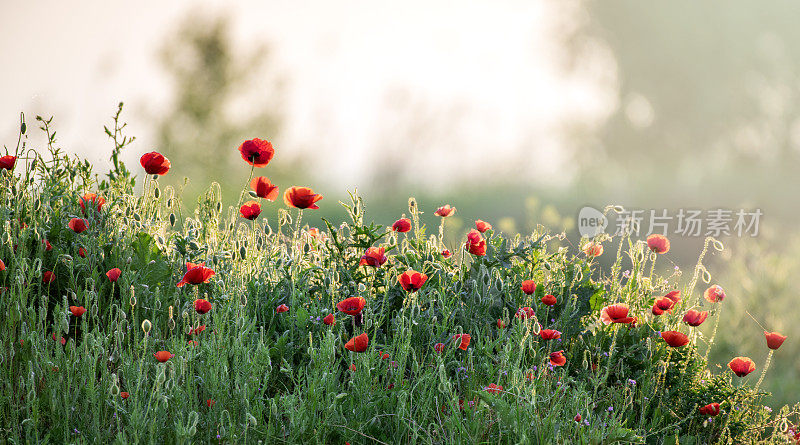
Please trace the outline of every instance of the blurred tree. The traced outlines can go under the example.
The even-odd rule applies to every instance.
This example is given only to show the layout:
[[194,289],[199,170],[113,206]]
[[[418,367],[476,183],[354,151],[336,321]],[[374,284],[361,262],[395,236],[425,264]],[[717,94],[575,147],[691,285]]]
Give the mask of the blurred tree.
[[[237,149],[243,140],[257,137],[275,142],[281,126],[281,80],[270,74],[269,53],[267,45],[259,44],[247,49],[245,55],[239,55],[229,34],[229,22],[225,17],[191,15],[179,26],[173,39],[162,49],[161,59],[171,78],[174,86],[173,106],[160,117],[161,123],[158,130],[159,148],[172,162],[174,166],[180,166],[180,175],[164,177],[173,184],[181,182],[184,176],[193,180],[184,192],[194,196],[206,189],[211,181],[221,182],[225,203],[235,203],[251,169],[242,161]],[[265,169],[256,169],[254,175],[265,175],[284,189],[288,175],[296,176],[300,171],[297,165],[292,165],[282,149],[277,144],[275,160]],[[240,171],[242,176],[220,175],[224,172]]]

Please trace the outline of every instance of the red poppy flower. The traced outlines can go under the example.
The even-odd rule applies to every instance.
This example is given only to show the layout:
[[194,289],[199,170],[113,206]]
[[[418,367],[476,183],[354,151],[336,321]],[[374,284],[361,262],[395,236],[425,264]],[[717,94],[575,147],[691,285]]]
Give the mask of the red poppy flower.
[[451,253],[448,249],[443,249],[445,250],[442,250],[441,254],[445,259],[449,258],[452,254]]
[[492,394],[497,394],[503,391],[503,386],[492,383],[484,388],[486,391]]
[[274,149],[271,143],[268,141],[257,138],[245,141],[240,145],[239,150],[242,157],[247,163],[256,167],[265,167],[272,159],[274,155]]
[[174,357],[174,354],[173,354],[168,351],[163,350],[155,353],[154,354],[154,358],[155,356],[156,360],[162,363]]
[[498,319],[497,322],[497,327],[500,329],[502,329],[506,327],[506,323],[501,319]]
[[258,197],[265,199],[269,201],[275,201],[278,195],[279,190],[278,186],[272,184],[268,178],[261,176],[252,179],[250,185],[252,189]]
[[426,281],[428,277],[424,274],[413,270],[408,270],[399,276],[398,280],[403,289],[409,292],[414,292],[418,290],[423,286]]
[[121,270],[118,268],[114,268],[106,272],[106,275],[110,282],[116,282],[119,278],[121,275]]
[[658,254],[663,254],[668,252],[670,248],[670,243],[668,239],[664,236],[659,234],[653,234],[647,237],[647,244],[650,249]]
[[478,231],[473,229],[468,235],[468,240],[466,244],[466,247],[471,254],[478,256],[484,256],[486,252],[486,242],[483,238]]
[[46,271],[43,273],[43,277],[42,279],[43,283],[48,284],[54,282],[56,278],[55,274],[51,271]]
[[700,414],[711,416],[713,417],[719,415],[720,411],[720,403],[712,403],[698,408]]
[[621,323],[625,324],[634,322],[636,318],[628,316],[629,310],[629,305],[622,303],[617,303],[604,307],[601,311],[601,321],[607,325],[613,323]]
[[773,350],[777,350],[782,344],[785,341],[787,337],[782,335],[777,332],[770,332],[764,331],[768,348]]
[[256,219],[260,215],[261,211],[261,207],[259,203],[255,201],[249,201],[240,206],[240,213],[242,217],[251,221]]
[[704,294],[704,298],[709,302],[714,303],[723,301],[726,295],[722,287],[718,285],[713,285],[705,290]]
[[197,335],[201,333],[206,329],[206,325],[201,325],[196,328],[192,329],[190,327],[189,334],[190,335]]
[[668,345],[675,348],[682,347],[689,343],[689,339],[687,335],[677,331],[661,331],[661,336],[665,341]]
[[434,346],[434,350],[438,353],[442,353],[444,349],[445,345],[442,343],[436,343]]
[[[66,344],[66,340],[63,336],[60,338],[60,342],[62,346]],[[54,333],[53,332],[52,337],[53,341],[56,341],[56,334]]]
[[177,285],[177,287],[181,287],[188,283],[189,284],[194,284],[207,283],[215,273],[212,269],[204,267],[204,263],[195,264],[187,262],[187,270],[182,279]]
[[686,312],[683,317],[683,322],[687,323],[688,325],[696,327],[700,325],[707,319],[708,315],[708,311],[698,311],[693,309]]
[[51,244],[48,240],[43,240],[42,243],[43,244],[45,245],[45,250],[48,251],[48,252],[53,250],[53,248]]
[[85,307],[79,306],[70,306],[69,309],[72,315],[76,317],[81,317],[86,311]]
[[328,314],[327,316],[322,319],[323,323],[330,326],[330,325],[334,325],[336,323],[335,316],[332,314]]
[[354,372],[356,371],[356,367],[354,363],[352,363],[349,368],[350,370]]
[[124,400],[128,399],[130,396],[131,395],[127,392],[123,392],[125,391],[121,392],[120,393],[120,397]]
[[536,285],[535,281],[531,280],[526,280],[522,282],[521,289],[525,294],[530,295],[534,293],[536,289]]
[[562,350],[551,353],[549,354],[550,359],[549,361],[552,366],[564,366],[566,363],[566,358],[563,354],[563,350]]
[[345,348],[351,351],[356,352],[365,352],[368,346],[369,338],[365,332],[361,334],[352,338],[346,343]]
[[104,197],[100,197],[93,193],[85,193],[79,200],[79,204],[84,214],[86,213],[86,207],[90,202],[93,208],[96,206],[98,212],[100,212],[105,201]]
[[164,175],[169,171],[171,164],[169,160],[161,154],[157,152],[151,152],[143,155],[140,159],[140,163],[148,174],[157,175]]
[[16,156],[5,155],[7,156],[4,156],[0,157],[0,169],[5,169],[10,171],[14,168],[16,160]]
[[196,299],[193,304],[195,309],[197,313],[201,314],[205,314],[211,310],[212,308],[212,304],[208,301],[204,299]]
[[515,315],[517,318],[522,319],[527,319],[535,317],[535,312],[533,308],[529,307],[523,307],[518,309]]
[[728,363],[728,367],[739,377],[743,377],[753,372],[756,367],[754,362],[750,358],[746,357],[736,357]]
[[668,293],[663,297],[668,298],[673,301],[674,305],[680,304],[681,300],[681,291],[679,290],[675,290]]
[[655,315],[661,315],[665,312],[671,313],[674,303],[672,299],[665,297],[656,299],[652,308],[652,313]]
[[285,304],[280,304],[276,309],[276,313],[281,313],[289,311],[289,307]]
[[582,418],[583,417],[579,414],[576,414],[575,418],[574,416],[574,421],[577,422],[581,422]]
[[284,203],[288,206],[300,209],[320,209],[315,203],[324,197],[320,194],[315,194],[311,188],[294,186],[286,190],[284,194]]
[[86,221],[82,219],[78,218],[72,218],[68,224],[68,227],[75,232],[79,234],[87,230],[88,226]]
[[471,336],[468,334],[457,334],[453,336],[453,340],[455,343],[456,339],[458,339],[459,343],[457,347],[461,349],[466,351],[469,344],[471,340]]
[[0,271],[4,271],[6,268],[6,267],[5,263],[1,260],[0,261]]
[[553,306],[557,303],[557,299],[554,295],[548,294],[541,298],[542,303],[548,306]]
[[82,247],[81,246],[78,250],[78,255],[83,258],[87,257],[86,256],[86,250]]
[[602,244],[591,241],[584,245],[583,251],[587,257],[596,257],[602,255],[603,251],[603,247]]
[[411,231],[411,220],[407,218],[401,218],[394,222],[392,226],[392,230],[394,231],[403,233]]
[[475,222],[476,228],[479,232],[484,233],[489,230],[493,228],[491,224],[486,222],[482,220],[476,220]]
[[438,216],[445,217],[451,216],[456,210],[453,206],[452,208],[449,204],[441,207],[436,210],[434,214]]
[[365,305],[366,301],[363,297],[350,297],[346,299],[339,302],[336,306],[338,310],[345,313],[349,315],[358,315],[363,309]]
[[383,247],[378,248],[374,247],[371,247],[366,250],[365,254],[361,257],[359,265],[361,266],[364,265],[375,267],[379,267],[384,264],[388,260],[385,254],[385,248]]
[[557,330],[548,329],[544,329],[540,331],[540,335],[543,340],[548,340],[557,339],[561,338],[561,332]]

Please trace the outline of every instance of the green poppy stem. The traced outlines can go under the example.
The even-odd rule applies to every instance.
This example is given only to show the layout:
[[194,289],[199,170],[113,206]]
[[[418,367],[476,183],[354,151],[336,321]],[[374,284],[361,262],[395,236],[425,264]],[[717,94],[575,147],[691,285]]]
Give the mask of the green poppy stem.
[[755,386],[754,391],[757,391],[759,388],[764,379],[771,362],[774,351],[774,350],[770,349],[768,356],[765,363],[761,374],[760,377]]

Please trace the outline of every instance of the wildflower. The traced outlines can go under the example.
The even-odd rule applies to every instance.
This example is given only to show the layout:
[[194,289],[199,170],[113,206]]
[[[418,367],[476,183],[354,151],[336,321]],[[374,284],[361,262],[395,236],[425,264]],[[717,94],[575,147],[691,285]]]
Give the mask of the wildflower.
[[346,343],[345,348],[351,351],[356,352],[365,352],[368,346],[369,338],[365,332],[361,334],[352,338]]
[[[60,338],[60,342],[63,347],[66,343],[66,339],[63,336],[61,337]],[[52,333],[52,337],[53,341],[56,341],[56,334],[54,333]]]
[[168,351],[163,350],[155,353],[154,354],[154,358],[155,356],[156,360],[162,363],[174,357],[174,354],[173,354]]
[[208,408],[213,408],[216,402],[212,399],[207,399],[206,404]]
[[242,217],[251,221],[256,219],[260,215],[261,211],[261,207],[259,203],[251,200],[243,204],[240,208],[240,213]]
[[553,306],[557,303],[557,299],[554,295],[548,294],[541,298],[542,303],[548,306]]
[[773,350],[777,350],[782,344],[786,339],[787,337],[782,335],[777,332],[768,332],[764,332],[766,339],[768,348]]
[[628,384],[632,386],[636,386],[637,384],[636,380],[632,379],[628,379],[627,382]]
[[424,284],[427,280],[427,275],[410,269],[405,272],[398,277],[398,281],[403,289],[409,292],[414,292],[420,289]]
[[607,409],[608,412],[613,412],[614,410],[613,406],[609,406]]
[[503,386],[502,386],[493,383],[483,388],[485,390],[491,394],[497,394],[503,391]]
[[668,298],[673,301],[674,305],[680,304],[681,300],[681,291],[679,290],[675,290],[668,293],[664,296],[664,298]]
[[82,247],[81,246],[78,250],[78,255],[83,258],[87,257],[86,256],[86,250]]
[[127,400],[130,396],[131,395],[127,392],[123,392],[125,391],[121,392],[120,391],[120,396],[123,400]]
[[4,271],[6,268],[5,264],[1,259],[0,261],[0,271]]
[[531,280],[524,280],[521,285],[521,289],[525,294],[530,295],[534,293],[536,289],[536,285],[535,281]]
[[194,307],[197,313],[201,314],[205,314],[211,310],[212,308],[212,304],[208,301],[204,299],[196,299],[194,302]]
[[250,183],[251,188],[255,192],[258,197],[265,199],[269,201],[275,201],[278,195],[279,190],[278,186],[272,184],[268,178],[261,176],[252,179]]
[[411,231],[411,223],[410,219],[406,218],[401,218],[394,222],[392,226],[392,231],[403,233]]
[[456,208],[452,207],[448,204],[438,208],[434,213],[436,215],[442,217],[447,217],[453,215],[456,210]]
[[704,298],[709,302],[714,303],[723,301],[726,295],[722,287],[718,285],[713,285],[705,290],[704,294]]
[[651,310],[654,315],[661,315],[665,312],[671,313],[674,305],[675,304],[672,299],[665,297],[657,298]]
[[559,350],[561,351],[552,352],[549,356],[550,358],[549,362],[551,366],[564,366],[566,363],[566,358],[563,354],[563,350]]
[[[189,340],[188,343],[190,346],[195,347],[199,345],[199,344],[200,343],[195,340]],[[191,330],[190,335],[192,335],[193,330],[192,332]]]
[[352,363],[349,368],[350,370],[354,372],[356,371],[356,367],[354,363]]
[[746,357],[736,357],[728,363],[728,367],[739,377],[743,377],[754,371],[756,367],[754,362],[750,358]]
[[79,218],[72,218],[68,224],[68,227],[76,233],[79,234],[87,230],[88,226],[86,220]]
[[255,167],[265,167],[272,159],[274,155],[274,149],[271,143],[268,141],[257,138],[245,141],[239,146],[239,151],[243,159],[249,164]]
[[[201,333],[206,329],[206,325],[201,325],[196,328],[192,329],[190,327],[189,335],[197,335]],[[195,344],[196,346],[196,341]]]
[[276,313],[281,313],[289,311],[289,308],[286,304],[282,304],[276,307]]
[[493,229],[492,225],[486,222],[479,219],[475,221],[475,225],[477,230],[482,233],[484,233],[489,230]]
[[0,169],[5,169],[11,171],[13,170],[17,158],[14,156],[7,155],[5,156],[0,157]]
[[452,337],[455,342],[457,338],[459,342],[457,347],[461,349],[466,351],[471,340],[471,336],[468,334],[457,334]]
[[703,415],[716,416],[720,414],[720,403],[711,403],[704,406],[698,408],[699,413]]
[[443,249],[445,250],[442,250],[441,255],[446,259],[450,257],[451,256],[451,252],[447,249]]
[[44,271],[42,280],[44,284],[49,284],[55,281],[56,277],[54,273],[51,271]]
[[445,345],[442,343],[436,343],[434,346],[434,350],[438,353],[442,353],[444,349]]
[[647,237],[647,244],[650,249],[658,254],[663,254],[668,252],[670,248],[670,243],[668,239],[664,236],[659,234],[653,234]]
[[580,414],[576,414],[575,418],[574,416],[574,421],[577,422],[581,422],[582,418]]
[[583,251],[587,257],[596,257],[602,255],[603,251],[603,246],[599,243],[595,243],[593,240],[585,244]]
[[51,244],[48,240],[43,240],[42,243],[43,244],[45,245],[45,250],[48,251],[48,252],[53,250],[53,248]]
[[72,315],[76,317],[81,317],[86,311],[85,307],[79,306],[70,306],[69,309]]
[[665,331],[661,332],[661,336],[669,346],[676,348],[684,346],[689,343],[689,339],[687,335],[677,331]]
[[544,329],[540,331],[540,335],[543,340],[561,339],[561,332],[557,330],[549,329]]
[[477,230],[473,229],[468,235],[468,240],[466,244],[466,247],[471,254],[478,256],[484,256],[486,252],[486,242]]
[[696,327],[700,325],[707,319],[708,315],[708,311],[698,311],[693,309],[686,312],[683,317],[683,322],[687,323],[688,325]]
[[501,319],[498,319],[497,322],[497,327],[500,329],[502,329],[506,327],[506,323]]
[[79,204],[84,214],[86,213],[86,206],[91,202],[92,207],[96,206],[98,212],[100,212],[102,208],[103,204],[105,204],[105,199],[93,193],[85,193],[79,200]]
[[346,299],[339,302],[336,306],[338,310],[345,313],[349,315],[356,315],[360,314],[364,307],[366,302],[365,298],[358,296],[360,297],[350,297]]
[[387,260],[385,253],[385,248],[383,247],[378,248],[374,247],[371,247],[366,250],[365,254],[361,257],[359,265],[366,265],[374,267],[379,267],[384,264]]
[[212,269],[205,267],[203,263],[194,264],[194,263],[187,262],[186,264],[187,270],[182,279],[177,285],[177,287],[181,287],[187,284],[194,284],[207,283],[215,273]]
[[140,159],[140,163],[148,174],[157,175],[164,175],[169,171],[171,164],[169,160],[161,154],[157,152],[151,152],[143,155]]
[[306,187],[292,186],[285,191],[284,196],[284,203],[288,206],[300,209],[320,209],[315,203],[324,197],[320,194],[315,194],[311,188]]
[[106,275],[110,282],[116,282],[119,278],[121,275],[122,271],[118,268],[113,268],[106,272]]
[[535,311],[530,307],[523,307],[518,309],[515,315],[517,318],[522,319],[527,319],[535,317]]
[[621,323],[625,324],[635,322],[635,317],[628,317],[629,311],[629,305],[622,303],[617,303],[604,307],[601,311],[601,315],[600,317],[602,322],[607,325],[613,323]]
[[323,323],[330,326],[330,325],[334,325],[336,323],[335,316],[332,314],[328,314],[327,316],[322,319]]

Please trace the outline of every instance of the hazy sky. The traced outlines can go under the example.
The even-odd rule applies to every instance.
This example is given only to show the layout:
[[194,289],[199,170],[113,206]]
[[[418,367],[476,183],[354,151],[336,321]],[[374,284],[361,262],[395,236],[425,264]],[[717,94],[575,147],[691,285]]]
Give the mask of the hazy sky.
[[[319,173],[345,186],[357,185],[365,167],[394,130],[391,92],[402,91],[438,119],[458,115],[455,123],[444,126],[443,134],[425,142],[425,162],[421,163],[419,178],[435,185],[478,163],[488,171],[510,170],[521,176],[549,180],[561,176],[564,153],[559,129],[575,120],[589,126],[598,125],[616,108],[614,60],[601,46],[569,73],[562,69],[559,38],[586,19],[570,1],[538,0],[479,2],[406,1],[397,9],[375,1],[301,2],[145,1],[122,3],[102,1],[65,2],[61,1],[5,2],[0,8],[0,139],[5,146],[15,143],[19,111],[25,111],[31,120],[36,113],[54,115],[62,147],[96,161],[106,158],[109,145],[102,131],[120,99],[129,105],[130,130],[139,138],[133,149],[138,153],[155,148],[152,135],[157,123],[145,116],[157,116],[171,101],[169,82],[158,62],[158,52],[190,10],[229,15],[237,48],[243,54],[258,43],[269,43],[278,72],[286,79],[285,130],[275,142],[279,151],[314,150]],[[524,163],[510,167],[492,163],[509,153],[523,154]],[[257,84],[253,92],[254,101],[259,97]]]

